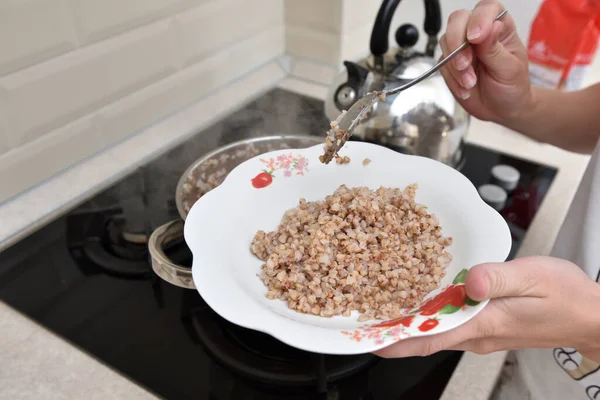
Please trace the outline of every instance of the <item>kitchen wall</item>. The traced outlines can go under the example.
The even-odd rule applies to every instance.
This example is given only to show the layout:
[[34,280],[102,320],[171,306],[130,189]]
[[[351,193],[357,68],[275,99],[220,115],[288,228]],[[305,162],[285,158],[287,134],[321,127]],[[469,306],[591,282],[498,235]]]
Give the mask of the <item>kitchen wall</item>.
[[338,0],[285,0],[286,44],[286,52],[291,55],[308,58],[330,65],[337,65],[340,60],[340,23],[342,15],[342,2]]
[[155,121],[275,59],[284,53],[284,0],[1,0],[0,5],[0,202],[40,182],[66,167],[118,142]]

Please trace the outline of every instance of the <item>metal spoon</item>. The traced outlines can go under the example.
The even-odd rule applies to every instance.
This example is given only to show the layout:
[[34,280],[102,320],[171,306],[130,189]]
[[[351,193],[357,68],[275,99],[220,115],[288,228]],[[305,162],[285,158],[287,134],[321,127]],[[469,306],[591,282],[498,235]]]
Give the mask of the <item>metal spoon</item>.
[[[446,57],[439,61],[436,65],[426,72],[405,84],[391,90],[375,91],[367,93],[351,106],[348,111],[342,113],[337,120],[332,123],[326,139],[325,154],[320,157],[321,162],[327,164],[335,158],[338,152],[351,136],[353,131],[362,119],[364,119],[375,103],[380,100],[384,100],[388,96],[394,95],[403,91],[419,83],[436,72],[459,53],[468,47],[470,43],[466,41]],[[497,21],[502,18],[509,11],[505,10],[496,17]]]

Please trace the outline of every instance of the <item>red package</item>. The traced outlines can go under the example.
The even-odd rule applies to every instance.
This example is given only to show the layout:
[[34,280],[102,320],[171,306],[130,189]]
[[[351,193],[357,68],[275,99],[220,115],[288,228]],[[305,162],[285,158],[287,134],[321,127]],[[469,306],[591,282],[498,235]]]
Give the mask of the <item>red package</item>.
[[580,88],[584,77],[595,55],[600,35],[600,0],[544,0],[532,25],[528,46],[528,54],[530,62],[530,75],[532,84],[543,87],[570,90],[575,90]]

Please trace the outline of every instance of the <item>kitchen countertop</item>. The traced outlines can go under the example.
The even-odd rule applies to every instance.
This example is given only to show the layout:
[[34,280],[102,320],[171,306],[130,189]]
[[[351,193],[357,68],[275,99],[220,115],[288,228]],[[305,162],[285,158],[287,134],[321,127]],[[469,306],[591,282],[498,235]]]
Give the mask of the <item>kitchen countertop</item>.
[[[153,395],[4,304],[0,302],[0,356],[4,362],[0,365],[0,398],[15,399],[43,398],[48,399],[107,399],[154,399]],[[56,204],[44,204],[62,212],[74,203],[93,192],[89,182],[103,182],[104,188],[116,180],[115,176],[126,173],[124,169],[116,172],[110,169],[119,154],[128,154],[133,163],[141,164],[158,152],[157,144],[184,140],[199,124],[206,125],[221,115],[219,105],[224,109],[232,93],[242,94],[239,104],[257,94],[259,87],[263,90],[273,86],[273,70],[260,76],[238,82],[226,89],[205,99],[176,115],[157,124],[107,152],[98,155],[77,167],[12,201],[0,206],[0,249],[17,232],[23,232],[29,226],[44,220],[44,215],[31,216],[34,199],[44,198],[48,203],[56,199]],[[559,172],[532,224],[518,255],[544,255],[548,254],[590,157],[566,152],[551,146],[537,143],[498,125],[474,120],[469,131],[468,142],[526,159],[557,167]],[[506,355],[505,351],[483,356],[464,354],[441,400],[486,400],[492,392]],[[279,84],[289,90],[302,86],[297,90],[306,92],[307,85],[295,85],[294,79],[285,79]],[[66,185],[71,185],[71,199],[60,193]],[[175,138],[173,132],[181,132],[181,138]],[[206,111],[206,104],[211,104],[211,110]],[[83,179],[90,176],[97,180]]]

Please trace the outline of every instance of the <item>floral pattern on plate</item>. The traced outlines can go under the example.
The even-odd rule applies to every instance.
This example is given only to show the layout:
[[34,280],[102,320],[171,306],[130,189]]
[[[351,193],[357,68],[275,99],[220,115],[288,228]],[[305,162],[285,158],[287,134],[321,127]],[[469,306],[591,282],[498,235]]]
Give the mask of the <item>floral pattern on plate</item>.
[[377,344],[382,344],[388,341],[394,342],[410,337],[412,331],[429,332],[435,333],[435,329],[446,315],[453,314],[462,309],[480,304],[468,298],[464,284],[468,269],[463,269],[457,274],[452,283],[435,296],[401,317],[373,324],[364,325],[353,331],[341,331],[353,341],[360,342],[365,339],[372,340]]
[[270,185],[275,177],[275,172],[282,170],[284,177],[290,177],[294,175],[303,176],[308,170],[308,159],[301,155],[294,155],[291,153],[287,154],[282,154],[275,157],[265,158],[258,159],[265,166],[260,173],[251,179],[252,186],[258,189],[266,187]]

